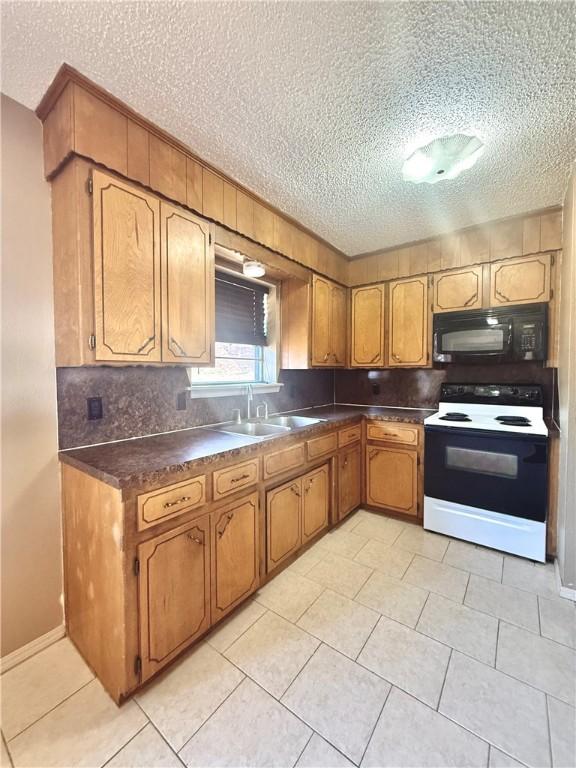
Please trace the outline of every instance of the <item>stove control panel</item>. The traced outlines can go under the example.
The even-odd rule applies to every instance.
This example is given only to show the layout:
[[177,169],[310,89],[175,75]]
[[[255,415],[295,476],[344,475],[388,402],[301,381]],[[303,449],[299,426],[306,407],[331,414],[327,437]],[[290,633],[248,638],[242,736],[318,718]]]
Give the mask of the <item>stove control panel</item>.
[[441,387],[440,401],[459,403],[474,403],[541,406],[543,402],[543,394],[541,385],[509,384],[468,384],[444,383]]

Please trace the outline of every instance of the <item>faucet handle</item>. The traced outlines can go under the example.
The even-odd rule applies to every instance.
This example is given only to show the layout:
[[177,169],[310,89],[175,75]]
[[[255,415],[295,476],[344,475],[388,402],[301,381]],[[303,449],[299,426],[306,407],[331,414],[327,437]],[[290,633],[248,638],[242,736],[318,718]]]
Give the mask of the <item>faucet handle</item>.
[[241,410],[239,409],[233,409],[232,412],[232,419],[234,423],[240,424],[241,422]]

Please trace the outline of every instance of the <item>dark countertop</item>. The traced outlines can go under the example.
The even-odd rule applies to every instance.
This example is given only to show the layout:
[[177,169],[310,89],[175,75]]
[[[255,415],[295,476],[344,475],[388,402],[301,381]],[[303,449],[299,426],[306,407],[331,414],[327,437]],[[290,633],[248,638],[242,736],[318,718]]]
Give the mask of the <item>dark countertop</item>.
[[298,429],[276,437],[260,441],[211,429],[207,427],[195,428],[63,451],[59,453],[60,460],[114,487],[122,489],[146,489],[172,483],[184,478],[182,474],[202,470],[215,461],[234,458],[239,461],[269,450],[279,450],[280,442],[296,435],[306,439],[316,432],[324,432],[327,426],[342,425],[353,423],[365,416],[378,420],[421,424],[430,411],[418,409],[339,405],[331,405],[294,412],[290,414],[324,419],[322,423]]

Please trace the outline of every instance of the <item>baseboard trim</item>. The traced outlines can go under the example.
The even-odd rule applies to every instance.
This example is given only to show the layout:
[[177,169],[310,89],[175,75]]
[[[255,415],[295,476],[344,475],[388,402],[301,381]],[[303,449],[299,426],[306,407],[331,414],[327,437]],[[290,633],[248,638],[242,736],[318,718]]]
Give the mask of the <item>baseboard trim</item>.
[[559,567],[558,559],[555,559],[554,563],[555,569],[556,582],[559,595],[563,598],[576,602],[576,589],[571,588],[563,586],[562,584]]
[[64,624],[61,624],[48,632],[0,659],[0,675],[20,664],[64,637],[66,633]]

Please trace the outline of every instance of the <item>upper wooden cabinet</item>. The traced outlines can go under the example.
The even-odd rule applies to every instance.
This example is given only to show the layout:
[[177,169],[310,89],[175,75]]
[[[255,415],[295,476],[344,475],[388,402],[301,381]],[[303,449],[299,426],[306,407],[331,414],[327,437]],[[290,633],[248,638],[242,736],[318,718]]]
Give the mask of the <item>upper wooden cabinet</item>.
[[213,249],[210,242],[210,224],[180,208],[162,202],[161,207],[162,300],[162,361],[196,364],[209,364],[213,361],[215,285]]
[[315,274],[312,281],[312,318],[311,364],[315,366],[330,367],[343,367],[346,363],[346,289]]
[[379,284],[353,289],[351,293],[351,328],[350,351],[350,366],[355,367],[382,367],[385,363],[384,328],[385,320],[384,312],[385,304],[385,284]]
[[495,262],[490,265],[490,306],[498,306],[551,301],[551,254],[538,254],[534,256]]
[[155,197],[98,171],[93,172],[94,271],[95,353],[96,361],[157,362],[161,360],[160,301],[160,243],[159,232],[160,204]]
[[392,367],[422,367],[428,364],[428,338],[429,316],[428,291],[428,276],[423,276],[394,281],[390,283],[388,319],[388,365]]
[[441,273],[434,275],[433,288],[433,311],[437,313],[481,308],[483,301],[483,267],[479,265]]

